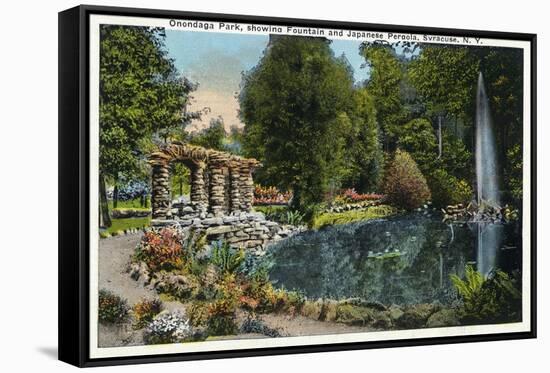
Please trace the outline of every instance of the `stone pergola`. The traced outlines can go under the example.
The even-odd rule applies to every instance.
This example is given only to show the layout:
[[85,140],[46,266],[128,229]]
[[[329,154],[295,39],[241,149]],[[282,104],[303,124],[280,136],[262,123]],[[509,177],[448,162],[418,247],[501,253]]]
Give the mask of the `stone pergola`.
[[252,207],[254,183],[252,177],[253,170],[261,165],[257,160],[240,157],[232,154],[183,143],[174,142],[149,155],[149,162],[152,167],[152,219],[161,219],[171,216],[170,168],[171,162],[181,162],[189,168],[191,175],[190,201],[201,213],[210,213],[216,217],[233,212],[250,212]]

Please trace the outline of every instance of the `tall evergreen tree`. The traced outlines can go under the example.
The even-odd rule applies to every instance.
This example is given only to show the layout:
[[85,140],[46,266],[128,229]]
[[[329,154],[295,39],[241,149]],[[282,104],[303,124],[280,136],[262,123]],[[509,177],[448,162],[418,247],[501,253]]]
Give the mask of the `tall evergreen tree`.
[[345,113],[352,100],[353,77],[345,63],[334,56],[328,40],[320,38],[280,36],[272,39],[258,65],[243,77],[240,99],[242,120],[245,124],[244,145],[245,154],[262,160],[261,177],[273,184],[293,191],[293,206],[304,211],[311,205],[321,201],[331,182],[340,176],[344,147],[343,126],[346,122]]

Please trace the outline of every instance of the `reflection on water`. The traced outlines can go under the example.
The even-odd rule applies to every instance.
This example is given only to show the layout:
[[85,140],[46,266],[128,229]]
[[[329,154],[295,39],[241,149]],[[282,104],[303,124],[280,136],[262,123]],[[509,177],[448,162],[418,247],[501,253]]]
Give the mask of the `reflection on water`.
[[518,225],[489,224],[449,225],[442,222],[440,216],[435,215],[411,214],[390,219],[355,223],[331,227],[318,231],[309,231],[271,246],[264,262],[270,265],[270,278],[278,285],[290,289],[299,289],[312,298],[322,297],[335,298],[358,297],[387,304],[404,304],[439,301],[445,303],[449,301],[453,292],[449,276],[454,273],[463,276],[466,264],[473,264],[481,273],[488,274],[495,266],[509,272],[520,268],[521,251]]
[[496,261],[503,236],[503,232],[504,226],[500,224],[491,224],[477,223],[475,225],[477,232],[477,270],[486,276],[496,265]]

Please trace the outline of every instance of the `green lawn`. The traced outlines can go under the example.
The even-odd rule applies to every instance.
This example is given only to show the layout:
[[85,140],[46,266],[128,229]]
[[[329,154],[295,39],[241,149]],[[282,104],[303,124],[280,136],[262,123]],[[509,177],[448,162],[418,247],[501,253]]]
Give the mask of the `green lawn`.
[[394,214],[398,211],[390,206],[386,205],[370,206],[363,210],[354,210],[336,213],[325,213],[321,214],[314,219],[313,226],[314,229],[318,229],[324,226],[341,224],[345,224],[357,221],[373,219],[386,217]]
[[[126,209],[143,210],[149,210],[151,205],[150,203],[150,199],[148,199],[147,206],[149,206],[149,207],[145,208],[141,206],[140,199],[138,198],[136,199],[125,201],[118,201],[117,205],[117,209],[120,210]],[[109,199],[108,203],[109,209],[112,210],[113,208],[113,201]]]
[[112,219],[112,225],[105,231],[110,234],[115,232],[122,231],[133,228],[142,228],[150,225],[151,217],[145,217],[141,218],[130,218],[116,219]]

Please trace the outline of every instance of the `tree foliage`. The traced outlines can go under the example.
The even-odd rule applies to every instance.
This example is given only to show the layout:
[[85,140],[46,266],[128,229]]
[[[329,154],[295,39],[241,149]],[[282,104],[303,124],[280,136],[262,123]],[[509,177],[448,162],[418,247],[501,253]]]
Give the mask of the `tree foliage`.
[[467,114],[470,114],[475,107],[475,98],[479,68],[479,60],[474,57],[468,47],[447,45],[423,45],[422,50],[418,57],[408,65],[408,75],[410,81],[419,94],[429,116],[443,113],[458,117],[463,117]]
[[101,27],[100,60],[100,166],[103,173],[115,178],[122,172],[135,170],[140,152],[140,141],[164,130],[182,125],[185,117],[182,110],[191,88],[179,78],[172,60],[167,57],[163,42],[164,34],[161,29],[142,27],[106,26]]
[[245,124],[244,145],[245,154],[260,159],[263,164],[260,177],[267,179],[280,188],[294,191],[293,205],[302,210],[308,205],[319,202],[333,179],[338,176],[343,157],[341,151],[344,147],[342,133],[350,124],[346,112],[352,98],[352,77],[346,66],[336,58],[330,48],[328,40],[320,38],[294,37],[282,36],[272,40],[259,64],[244,76],[240,98],[241,114]]
[[426,178],[432,195],[432,201],[437,206],[467,202],[472,196],[471,188],[467,180],[470,180],[472,159],[471,154],[466,148],[462,141],[449,135],[443,138],[443,146],[445,150],[439,158],[438,153],[437,139],[429,121],[423,117],[410,121],[402,127],[402,135],[397,143],[400,148],[409,152]]
[[382,131],[381,138],[384,150],[389,151],[394,150],[397,139],[400,134],[400,126],[406,119],[406,114],[403,105],[401,91],[401,85],[404,75],[404,68],[392,47],[386,44],[364,42],[360,48],[360,52],[366,60],[366,64],[370,69],[370,76],[366,86],[369,92],[374,98],[374,102],[377,114],[376,115],[378,123]]
[[349,187],[353,187],[360,192],[371,192],[377,190],[380,185],[383,174],[384,158],[380,142],[380,137],[379,128],[376,116],[375,99],[366,88],[355,89],[353,96],[353,107],[350,111],[351,119],[350,125],[346,128],[345,139],[345,161],[348,168],[344,180],[344,184]]
[[226,137],[226,133],[222,116],[217,118],[212,118],[210,122],[209,126],[200,131],[199,133],[192,135],[189,141],[192,144],[202,146],[206,148],[209,148],[222,151],[225,150],[225,146],[224,141]]
[[162,29],[143,27],[132,27],[105,25],[100,28],[100,80],[99,113],[100,175],[116,182],[120,176],[130,176],[140,172],[140,162],[143,158],[143,147],[156,135],[162,136],[163,132],[183,125],[186,117],[182,110],[189,94],[193,87],[179,77],[175,67],[164,48],[164,33]]

